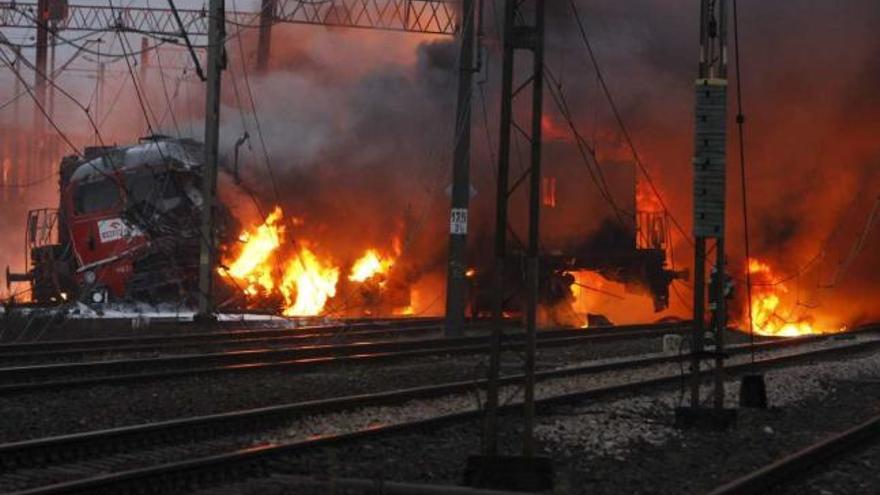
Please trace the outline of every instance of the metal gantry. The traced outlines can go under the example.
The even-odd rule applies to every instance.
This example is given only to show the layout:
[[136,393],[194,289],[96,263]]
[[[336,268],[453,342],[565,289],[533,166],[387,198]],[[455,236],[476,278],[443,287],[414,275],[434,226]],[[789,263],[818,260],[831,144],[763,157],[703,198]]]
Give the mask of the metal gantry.
[[[340,0],[316,2],[311,0],[276,0],[263,3],[263,10],[272,10],[271,23],[289,23],[376,29],[431,34],[452,35],[457,32],[457,20],[460,0]],[[145,7],[113,7],[106,5],[74,5],[66,6],[66,14],[59,19],[56,25],[59,31],[96,31],[119,30],[159,36],[177,36],[181,32],[170,8]],[[40,10],[37,2],[0,2],[0,28],[34,28]],[[188,34],[195,36],[208,35],[208,17],[206,9],[177,9]],[[227,11],[226,20],[238,26],[259,28],[261,12],[239,12]]]
[[[535,338],[536,328],[539,261],[539,242],[541,167],[541,154],[544,66],[544,0],[507,0],[505,4],[504,23],[504,47],[502,69],[501,110],[496,205],[493,327],[487,393],[483,449],[484,455],[493,456],[498,454],[497,423],[499,400],[499,381],[506,282],[504,278],[507,254],[508,206],[511,195],[509,176],[512,134],[515,126],[513,113],[515,98],[527,90],[531,90],[530,132],[527,137],[530,147],[529,192],[529,238],[527,250],[527,296],[526,327],[523,454],[533,456]],[[532,52],[532,64],[528,78],[514,88],[516,52]]]
[[315,24],[331,26],[354,27],[423,33],[452,35],[457,32],[457,14],[462,0],[338,0],[327,2],[319,2],[304,0],[275,0],[274,17],[277,22]]

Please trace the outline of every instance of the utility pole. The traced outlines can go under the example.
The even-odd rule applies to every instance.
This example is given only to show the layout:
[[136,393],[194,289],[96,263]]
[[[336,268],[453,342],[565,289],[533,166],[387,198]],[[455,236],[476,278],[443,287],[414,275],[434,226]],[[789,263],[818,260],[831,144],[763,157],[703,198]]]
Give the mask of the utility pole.
[[56,53],[57,38],[54,32],[52,31],[50,41],[49,71],[45,72],[48,76],[49,83],[48,92],[48,113],[50,117],[54,117],[55,113],[55,87],[54,83],[55,79]]
[[[15,77],[14,95],[16,96],[13,105],[13,112],[15,125],[20,129],[21,125],[20,116],[20,103],[21,98],[18,96],[22,94],[21,77]],[[15,55],[15,59],[13,63],[13,69],[17,74],[21,74],[21,48],[18,46],[12,46]],[[13,156],[19,156],[17,150]],[[19,141],[16,138],[16,143]]]
[[33,115],[33,125],[35,136],[35,140],[42,135],[44,117],[39,107],[45,108],[46,98],[46,85],[45,76],[47,72],[48,30],[49,11],[48,0],[38,0],[37,7],[37,21],[35,47],[36,51],[35,58],[35,92],[36,102]]
[[212,291],[214,271],[215,247],[214,209],[219,151],[220,95],[222,71],[224,67],[225,13],[225,0],[210,0],[208,14],[209,18],[207,68],[207,86],[203,175],[202,180],[201,243],[199,274],[199,303],[197,316],[202,319],[211,319],[213,310]]
[[[14,89],[14,93],[15,99],[13,104],[14,126],[15,136],[12,146],[12,156],[20,160],[28,155],[22,148],[22,136],[23,126],[21,120],[20,109],[20,105],[22,90],[21,77],[14,77],[15,84]],[[21,74],[22,63],[21,62],[21,48],[18,46],[13,46],[15,57],[13,64],[13,71],[17,74]],[[15,173],[17,180],[22,180],[20,164]],[[14,190],[19,197],[23,194],[24,188],[18,188]],[[7,194],[8,188],[3,188],[5,197]],[[24,163],[28,165],[25,158]]]
[[461,43],[459,61],[459,77],[454,139],[453,178],[451,198],[449,250],[446,295],[446,336],[453,337],[463,335],[464,316],[468,286],[466,274],[467,268],[467,258],[466,254],[470,185],[471,112],[472,110],[475,7],[475,0],[463,0],[461,16]]
[[[141,49],[139,65],[139,83],[141,87],[141,90],[147,100],[149,100],[147,96],[147,71],[149,60],[149,42],[147,36],[141,36]],[[144,129],[149,133],[149,121],[145,112],[144,117]]]
[[97,49],[97,70],[95,106],[95,116],[96,126],[94,138],[96,146],[99,142],[99,135],[101,120],[101,112],[103,105],[103,96],[105,72],[105,62],[102,61],[101,56],[100,44]]
[[271,37],[272,25],[274,20],[275,6],[275,0],[262,0],[261,4],[257,53],[257,70],[263,72],[267,70],[271,46]]
[[[535,419],[534,388],[535,344],[536,340],[540,257],[541,157],[541,124],[543,108],[544,14],[546,0],[505,0],[501,100],[501,124],[499,142],[496,212],[493,327],[491,341],[482,455],[469,457],[466,477],[470,485],[510,490],[544,491],[552,488],[552,465],[549,459],[536,457],[533,432]],[[498,429],[499,385],[505,297],[505,270],[507,253],[508,203],[514,191],[509,189],[511,137],[514,126],[514,99],[531,87],[530,133],[525,137],[530,146],[530,166],[526,173],[529,179],[529,240],[527,248],[527,272],[526,341],[524,371],[525,377],[523,415],[524,420],[522,456],[498,456]],[[533,65],[528,78],[514,88],[516,51],[531,52]],[[524,175],[513,183],[517,185],[525,182]],[[521,127],[517,125],[517,130],[524,135]]]
[[[708,417],[713,426],[725,425],[727,418],[723,415],[724,397],[724,330],[726,326],[726,314],[724,288],[726,278],[724,245],[725,229],[726,179],[727,57],[727,41],[726,0],[701,0],[700,29],[700,58],[696,83],[695,117],[694,186],[694,217],[695,257],[693,349],[691,353],[690,420],[682,420],[687,423],[702,422],[701,417]],[[706,291],[706,270],[707,242],[710,238],[715,240],[715,270],[721,282],[710,286],[716,292],[709,297],[715,301],[715,327],[710,329],[714,334],[715,351],[707,354],[704,349]],[[700,389],[702,360],[714,358],[714,414],[706,416],[700,413],[701,404]]]

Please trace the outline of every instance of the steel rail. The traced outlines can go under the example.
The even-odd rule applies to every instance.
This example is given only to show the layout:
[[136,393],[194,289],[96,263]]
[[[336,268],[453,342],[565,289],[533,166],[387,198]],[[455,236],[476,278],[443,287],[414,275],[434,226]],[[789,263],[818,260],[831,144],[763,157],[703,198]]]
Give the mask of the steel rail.
[[[446,425],[476,420],[481,417],[483,411],[475,410],[441,415],[430,418],[370,428],[305,440],[255,446],[226,453],[120,472],[111,473],[20,491],[12,495],[34,495],[123,492],[150,493],[167,493],[190,489],[195,485],[219,484],[252,477],[268,470],[267,464],[273,460],[325,447],[340,445],[355,441],[397,434],[436,429]],[[543,407],[574,403],[585,400],[625,394],[679,384],[681,377],[676,374],[619,385],[562,394],[536,399],[536,403]],[[801,353],[764,359],[726,367],[728,373],[738,373],[771,367],[793,364],[805,360],[872,350],[880,347],[880,339],[843,346],[809,351]],[[501,408],[508,411],[518,408],[520,404],[508,404]],[[708,370],[702,374],[708,376]]]
[[[429,318],[398,319],[363,321],[347,321],[324,325],[308,325],[295,328],[264,328],[253,330],[241,330],[249,323],[245,322],[228,322],[235,327],[228,331],[197,332],[189,333],[178,332],[161,335],[132,335],[121,337],[53,340],[32,342],[0,343],[0,357],[27,353],[79,350],[97,350],[116,347],[138,345],[195,344],[223,339],[267,338],[296,335],[330,335],[343,331],[360,331],[383,330],[404,327],[438,326],[443,323],[442,318],[433,317]],[[253,322],[256,327],[260,322]]]
[[[261,345],[315,344],[348,341],[355,339],[371,340],[381,338],[405,338],[422,337],[428,334],[441,332],[443,326],[436,323],[420,325],[412,325],[365,330],[348,330],[343,327],[299,334],[299,329],[291,330],[238,331],[228,334],[220,334],[212,338],[189,339],[134,343],[112,346],[99,345],[95,347],[77,344],[66,348],[56,347],[43,351],[9,352],[0,352],[0,362],[8,366],[10,362],[21,360],[49,360],[63,358],[77,358],[84,359],[93,355],[151,352],[197,348],[202,349],[221,349],[246,348]],[[468,330],[479,330],[481,326],[469,326]]]
[[[185,439],[191,439],[270,428],[274,424],[300,416],[403,403],[412,400],[468,393],[485,386],[486,380],[472,380],[409,388],[405,389],[279,405],[137,425],[15,442],[0,445],[0,468],[5,470],[35,467],[50,459],[54,461],[70,461],[86,457],[92,452],[106,453]],[[686,360],[689,355],[665,355],[541,371],[535,376],[540,380],[633,369]],[[823,339],[818,337],[801,337],[755,344],[759,352],[814,342]],[[522,380],[522,375],[508,375],[501,380],[504,385],[515,384]],[[733,354],[745,354],[751,350],[746,344],[728,349]]]
[[[128,360],[108,361],[0,368],[0,379],[22,378],[26,381],[0,383],[0,396],[26,392],[45,391],[97,385],[107,385],[136,382],[140,383],[169,378],[228,372],[285,369],[307,370],[337,364],[391,361],[445,354],[464,355],[484,352],[489,344],[486,336],[449,339],[371,342],[343,345],[311,346],[261,351],[238,351],[225,353]],[[544,333],[539,340],[539,347],[557,347],[649,337],[681,327],[675,325],[648,325],[640,327],[628,327],[627,331],[622,330],[594,333],[581,330],[562,330]],[[119,372],[114,374],[42,381],[34,380],[35,377],[70,376],[79,370]],[[522,334],[508,336],[505,349],[516,349],[521,346]],[[160,371],[131,372],[148,363]],[[200,363],[203,367],[181,366]],[[175,364],[182,367],[176,369],[168,369]],[[267,361],[268,356],[276,359]]]
[[[213,332],[139,337],[135,336],[122,338],[66,340],[0,345],[0,363],[21,359],[74,357],[92,354],[107,354],[131,352],[147,352],[190,347],[239,347],[260,344],[301,343],[339,340],[355,338],[392,337],[406,337],[442,331],[443,321],[440,317],[421,320],[383,320],[346,323],[338,325],[312,326],[293,329],[236,330],[228,332]],[[484,329],[490,322],[482,321],[468,322],[465,329],[470,331]],[[590,330],[590,334],[596,334],[617,331],[631,326],[605,327]]]
[[880,414],[845,431],[833,435],[806,447],[771,464],[763,467],[712,490],[709,495],[742,495],[762,493],[790,481],[799,475],[814,474],[808,471],[823,461],[828,461],[841,454],[846,454],[867,444],[876,441],[880,434]]

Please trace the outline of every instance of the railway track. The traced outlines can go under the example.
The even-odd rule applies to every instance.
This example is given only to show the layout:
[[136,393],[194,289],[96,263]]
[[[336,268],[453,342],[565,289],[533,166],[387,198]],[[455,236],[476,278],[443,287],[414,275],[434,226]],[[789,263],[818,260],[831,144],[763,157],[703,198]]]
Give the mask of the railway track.
[[[221,331],[194,333],[177,333],[166,335],[131,336],[99,339],[80,339],[0,344],[0,363],[18,359],[48,359],[66,358],[103,353],[116,354],[130,352],[150,352],[198,347],[227,347],[331,341],[337,339],[386,337],[399,335],[404,336],[417,336],[442,331],[443,320],[439,318],[401,319],[364,321],[347,321],[339,324],[306,326],[295,328],[234,329],[229,331]],[[484,323],[470,324],[468,328],[479,328]]]
[[723,485],[710,492],[710,495],[746,495],[763,493],[805,476],[817,474],[816,466],[834,461],[840,461],[840,456],[844,457],[858,453],[860,448],[880,442],[880,414],[869,419],[849,429],[825,438],[777,461]]
[[[21,494],[80,493],[173,493],[204,484],[220,484],[261,474],[280,459],[328,446],[439,427],[454,423],[479,419],[481,413],[469,398],[484,382],[475,381],[450,383],[418,388],[292,404],[33,440],[0,445],[0,490],[16,490]],[[681,380],[676,364],[686,356],[655,356],[539,372],[538,404],[542,407],[565,405],[580,401],[677,385]],[[727,367],[731,374],[848,354],[880,348],[880,339],[873,338],[862,341],[836,341],[835,345],[764,358],[752,363],[746,357]],[[760,353],[817,342],[820,338],[797,338],[759,344]],[[644,370],[604,387],[597,377],[603,373]],[[398,421],[375,425],[376,411],[396,407],[401,411],[389,415]],[[522,375],[504,377],[505,386],[511,390],[521,382]],[[590,377],[590,388],[572,384],[579,377]],[[731,355],[749,353],[747,345],[730,348]],[[650,372],[644,368],[666,364],[666,368]],[[313,423],[324,424],[323,429],[309,429]],[[332,426],[346,421],[350,428]],[[297,428],[306,428],[295,435],[289,433]],[[516,403],[508,403],[504,409],[516,408]],[[323,422],[314,418],[332,417]]]
[[[147,358],[10,367],[0,368],[0,396],[18,393],[64,389],[78,387],[150,381],[183,376],[262,370],[285,369],[307,370],[335,364],[381,362],[447,354],[461,355],[485,352],[489,343],[487,335],[456,338],[397,340],[357,343],[341,345],[319,345]],[[589,331],[579,329],[542,332],[538,340],[538,347],[558,347],[660,336],[664,332],[680,330],[683,324],[665,324],[661,325],[637,325]],[[508,348],[521,346],[523,335],[519,333],[509,335],[504,345]]]

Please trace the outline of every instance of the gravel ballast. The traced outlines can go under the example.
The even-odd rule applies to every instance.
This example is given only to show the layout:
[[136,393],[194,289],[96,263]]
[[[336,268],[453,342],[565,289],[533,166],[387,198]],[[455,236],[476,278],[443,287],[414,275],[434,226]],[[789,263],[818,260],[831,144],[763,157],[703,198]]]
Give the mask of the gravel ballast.
[[[537,433],[543,453],[553,458],[558,478],[556,493],[706,493],[715,487],[880,412],[880,386],[874,380],[880,379],[880,354],[862,354],[841,360],[786,367],[766,373],[771,410],[740,410],[736,428],[726,432],[683,431],[673,428],[673,411],[681,396],[677,390],[556,407],[540,416]],[[327,448],[278,463],[277,471],[304,475],[350,477],[447,484],[460,482],[465,458],[479,450],[480,426],[477,421],[433,431],[351,443],[342,448]],[[519,420],[508,416],[502,423],[505,452],[516,452]],[[738,397],[738,381],[727,382],[727,404],[734,408]],[[859,493],[865,479],[850,479],[854,491],[835,491],[831,493]],[[253,494],[253,483],[242,483],[232,492]],[[274,484],[275,490],[263,493],[305,493],[294,488],[287,489]],[[867,467],[860,471],[864,475],[874,475]],[[840,468],[843,473],[859,472]]]
[[[438,355],[394,363],[337,365],[316,371],[301,372],[269,371],[248,371],[199,376],[181,377],[146,383],[109,386],[105,385],[65,390],[28,393],[0,398],[0,443],[90,430],[94,430],[278,404],[398,389],[445,382],[482,379],[486,372],[486,359],[482,356],[446,356]],[[636,355],[660,350],[660,337],[623,341],[587,344],[562,348],[539,349],[539,367],[544,368],[555,367],[574,361],[586,361],[602,358]],[[512,353],[507,353],[505,371],[514,373],[521,369],[521,361]]]

